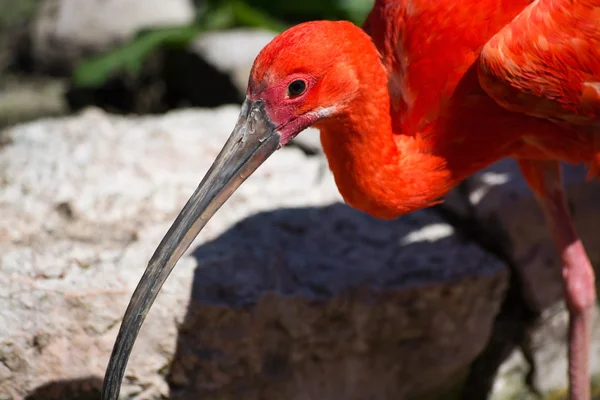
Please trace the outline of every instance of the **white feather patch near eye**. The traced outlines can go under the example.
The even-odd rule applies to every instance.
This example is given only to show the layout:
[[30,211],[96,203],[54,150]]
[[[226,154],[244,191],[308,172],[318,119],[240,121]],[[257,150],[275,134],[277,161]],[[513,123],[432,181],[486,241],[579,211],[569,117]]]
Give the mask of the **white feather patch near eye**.
[[334,114],[336,110],[336,109],[335,105],[330,107],[322,107],[310,113],[319,117],[319,118],[323,118],[328,117]]

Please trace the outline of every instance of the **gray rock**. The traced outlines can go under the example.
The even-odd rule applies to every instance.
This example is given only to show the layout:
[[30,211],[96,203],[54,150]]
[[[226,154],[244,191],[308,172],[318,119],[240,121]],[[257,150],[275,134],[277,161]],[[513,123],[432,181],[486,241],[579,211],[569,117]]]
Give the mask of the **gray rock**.
[[146,28],[186,24],[193,21],[195,13],[193,3],[189,0],[171,0],[167,1],[153,0],[44,0],[32,25],[31,34],[33,57],[38,67],[69,71],[85,55],[96,54],[106,51],[132,38],[139,29]]
[[[145,264],[175,215],[191,193],[221,147],[237,116],[237,107],[228,107],[212,112],[192,111],[173,113],[161,118],[128,119],[107,116],[93,109],[76,118],[32,123],[4,131],[0,159],[0,269],[0,343],[0,398],[17,399],[49,382],[102,376],[125,307]],[[171,277],[145,325],[129,367],[125,391],[132,398],[153,398],[168,390],[160,374],[173,353],[178,320],[182,318],[189,296],[194,261],[185,258]],[[295,182],[313,182],[318,167],[297,150],[285,150],[275,155],[248,185],[244,185],[203,233],[203,241],[216,236],[234,222],[263,208],[301,204],[310,200],[317,205],[322,194],[291,185],[287,177],[294,165],[302,164],[305,168],[294,172]],[[270,193],[271,204],[257,197],[259,191]]]
[[[124,399],[152,399],[169,394],[166,374],[174,386],[173,395],[196,399],[199,393],[226,397],[245,386],[249,400],[263,389],[264,398],[290,398],[294,389],[305,398],[335,399],[341,387],[381,399],[439,389],[456,383],[486,343],[507,282],[505,266],[474,245],[458,238],[451,227],[426,210],[392,222],[377,221],[342,204],[330,174],[321,175],[322,158],[308,156],[296,148],[285,148],[275,153],[218,212],[169,278],[145,322],[129,362],[122,393]],[[75,117],[34,122],[4,131],[0,143],[0,258],[0,399],[20,399],[31,393],[65,398],[67,392],[98,390],[125,307],[150,255],[222,146],[237,117],[238,108],[230,106],[211,111],[178,111],[158,117],[123,118],[90,109]]]
[[[568,314],[564,306],[562,292],[561,263],[548,231],[542,211],[521,174],[516,162],[511,159],[505,159],[470,177],[465,183],[466,193],[455,189],[445,200],[449,207],[462,216],[473,218],[502,241],[507,255],[513,259],[518,269],[523,287],[525,300],[532,309],[540,312],[541,316],[535,324],[527,329],[523,343],[500,368],[491,398],[495,400],[536,398],[564,393],[567,387],[567,332]],[[600,266],[600,237],[597,230],[600,225],[600,186],[597,181],[585,182],[586,169],[582,166],[564,165],[563,172],[566,190],[574,221],[593,265]],[[600,322],[596,316],[591,353],[591,372],[595,380],[600,379]]]
[[67,106],[64,97],[64,91],[67,84],[60,80],[41,78],[36,79],[29,77],[26,79],[20,77],[3,74],[0,83],[0,129],[7,126],[22,122],[31,120],[42,117],[55,116],[61,115],[67,112]]
[[440,392],[459,385],[471,362],[485,346],[505,289],[507,275],[502,265],[471,244],[461,243],[451,227],[429,212],[422,211],[392,222],[379,221],[339,203],[323,208],[297,208],[259,214],[237,225],[220,238],[196,250],[195,254],[201,267],[195,273],[191,303],[181,329],[170,378],[173,399],[292,399],[409,399],[418,395],[433,399],[440,398]]
[[[567,374],[567,348],[568,314],[563,302],[555,304],[544,311],[538,321],[527,330],[523,344],[520,349],[515,349],[499,370],[490,399],[491,400],[521,399],[525,400],[566,398],[566,390],[568,385]],[[592,376],[593,398],[597,399],[600,388],[598,384],[600,377],[600,339],[600,320],[596,318],[592,334],[594,339],[590,351],[590,364]]]
[[[568,313],[562,301],[545,310],[540,319],[534,326],[529,329],[524,349],[533,366],[531,380],[531,385],[535,391],[549,397],[552,393],[563,392],[568,385],[566,372],[567,366]],[[590,368],[592,375],[595,380],[600,377],[600,329],[600,321],[596,318],[592,332],[593,339],[590,351]]]
[[[536,310],[541,311],[562,299],[562,288],[560,261],[546,225],[543,213],[521,174],[516,162],[511,159],[505,159],[475,174],[466,181],[467,192],[466,197],[454,190],[446,200],[446,204],[461,215],[474,217],[489,231],[495,234],[505,242],[505,249],[518,266],[525,286],[525,295],[531,307]],[[585,170],[583,166],[565,165],[563,170],[565,185],[574,222],[593,265],[600,265],[600,236],[597,231],[600,224],[600,216],[598,205],[600,201],[600,186],[597,181],[585,182]]]

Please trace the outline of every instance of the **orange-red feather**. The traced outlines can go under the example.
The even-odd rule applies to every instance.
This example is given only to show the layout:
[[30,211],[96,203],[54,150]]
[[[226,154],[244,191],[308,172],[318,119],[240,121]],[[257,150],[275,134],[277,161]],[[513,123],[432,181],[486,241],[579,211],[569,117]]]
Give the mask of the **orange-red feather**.
[[573,1],[539,0],[529,6],[487,43],[482,52],[479,74],[483,87],[499,104],[513,111],[575,125],[595,125],[600,128],[600,1]]
[[[475,61],[486,42],[528,5],[532,0],[377,0],[363,27],[370,34],[382,55],[382,59],[390,77],[389,84],[395,131],[404,132],[418,131],[425,125],[438,118],[448,106],[458,85]],[[477,86],[474,81],[470,86]]]
[[[489,41],[483,49],[479,66],[479,77],[483,88],[499,104],[509,110],[553,121],[564,128],[564,135],[541,140],[531,137],[530,143],[547,154],[563,159],[573,157],[590,165],[589,178],[600,175],[600,0],[565,1],[557,0],[538,0],[528,7]],[[565,148],[568,142],[582,143],[577,149]]]

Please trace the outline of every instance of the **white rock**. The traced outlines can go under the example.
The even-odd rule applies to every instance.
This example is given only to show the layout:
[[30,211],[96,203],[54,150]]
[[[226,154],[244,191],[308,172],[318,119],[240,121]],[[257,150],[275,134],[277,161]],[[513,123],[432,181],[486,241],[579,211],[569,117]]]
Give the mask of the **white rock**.
[[[358,339],[347,344],[359,353],[373,347],[379,337],[387,337],[391,349],[373,353],[357,370],[381,376],[381,369],[366,370],[371,361],[393,368],[396,377],[428,377],[427,389],[458,371],[463,371],[486,343],[507,282],[504,266],[474,245],[454,237],[452,229],[430,213],[422,211],[397,221],[381,222],[344,206],[329,174],[322,175],[322,158],[308,157],[297,148],[285,148],[275,153],[228,201],[209,224],[169,278],[143,326],[129,363],[122,392],[124,398],[151,399],[168,394],[167,373],[174,379],[179,373],[196,382],[215,382],[192,374],[180,346],[170,372],[180,325],[198,327],[196,317],[207,319],[219,330],[218,307],[233,316],[239,315],[238,300],[261,300],[245,312],[268,317],[273,307],[288,315],[288,329],[304,333],[301,338],[319,339],[312,317],[327,309],[314,309],[315,314],[301,314],[287,307],[289,297],[269,293],[274,286],[294,295],[299,311],[318,298],[347,309],[350,325],[342,325],[351,336],[361,332],[363,318],[376,318],[366,343]],[[214,111],[186,110],[155,117],[114,117],[93,109],[74,117],[34,122],[2,132],[0,158],[0,399],[18,399],[53,386],[60,398],[76,384],[98,389],[125,307],[153,250],[216,156],[237,119],[238,107],[223,107]],[[223,336],[221,344],[241,349],[229,355],[230,363],[247,357],[258,347]],[[385,382],[394,393],[411,393],[423,389],[415,380],[391,379]],[[379,300],[373,304],[359,294],[346,300],[339,292],[358,286]],[[339,351],[339,364],[315,364],[324,373],[333,365],[355,365]],[[196,342],[183,335],[179,343],[215,348],[215,342]],[[335,318],[327,317],[323,326],[335,333]],[[300,346],[294,335],[282,339],[285,345]],[[344,385],[345,374],[339,374],[330,386]],[[194,391],[186,387],[185,394],[195,399],[204,386]],[[262,324],[274,319],[257,318],[256,330],[266,329]],[[312,345],[295,353],[300,357],[316,350]],[[432,376],[423,371],[439,363]],[[278,259],[289,263],[276,271]],[[301,279],[287,280],[292,272]],[[311,388],[321,380],[314,375]],[[215,308],[215,299],[224,304]],[[364,393],[377,387],[371,384]]]
[[[541,317],[533,326],[527,327],[521,349],[515,349],[509,359],[504,362],[498,375],[491,398],[495,400],[510,398],[516,390],[522,395],[529,390],[531,398],[537,398],[537,393],[547,396],[565,391],[567,387],[567,346],[568,314],[564,306],[560,259],[550,236],[542,210],[528,187],[515,161],[511,159],[505,159],[475,174],[466,181],[467,192],[465,196],[456,189],[447,197],[447,203],[456,213],[473,218],[490,233],[496,236],[507,254],[515,263],[520,275],[524,298],[530,308],[541,313]],[[586,170],[583,166],[563,165],[565,187],[574,222],[593,265],[600,266],[600,186],[597,180],[590,182],[585,181]],[[590,370],[596,382],[600,375],[600,321],[597,317],[593,329],[590,353]]]
[[[505,249],[518,266],[525,286],[525,295],[532,308],[541,311],[562,299],[562,286],[560,260],[551,238],[541,209],[521,174],[516,162],[512,159],[505,159],[475,174],[467,180],[467,200],[454,190],[448,198],[447,204],[456,211],[464,215],[471,213],[473,217],[499,238],[505,241]],[[597,180],[590,182],[585,181],[586,171],[583,166],[564,165],[563,170],[565,186],[575,225],[593,264],[600,265],[600,235],[598,234],[600,225],[600,185]],[[465,203],[470,204],[470,208],[465,207]]]

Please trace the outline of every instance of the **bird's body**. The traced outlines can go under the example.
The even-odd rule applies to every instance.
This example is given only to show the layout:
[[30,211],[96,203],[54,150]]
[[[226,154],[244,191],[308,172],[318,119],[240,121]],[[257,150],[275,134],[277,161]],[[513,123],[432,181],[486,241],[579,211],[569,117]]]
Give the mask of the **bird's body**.
[[515,157],[544,211],[563,264],[565,299],[570,313],[569,370],[571,400],[590,400],[589,351],[595,292],[593,270],[570,219],[562,185],[559,162],[588,163],[592,177],[600,170],[600,0],[377,0],[362,29],[347,22],[318,21],[300,24],[278,35],[257,56],[250,75],[246,99],[236,127],[227,143],[155,252],[131,300],[111,357],[104,389],[105,399],[115,399],[136,334],[155,296],[174,265],[211,216],[236,188],[271,154],[310,125],[320,129],[323,147],[340,193],[347,203],[376,217],[388,219],[435,204],[458,183],[475,172],[504,157]]
[[[322,142],[339,187],[347,202],[379,217],[395,217],[431,204],[466,177],[499,159],[507,156],[526,159],[553,160],[559,159],[574,163],[594,163],[600,150],[594,147],[594,135],[588,126],[554,123],[551,115],[540,119],[531,112],[514,112],[503,104],[501,95],[491,98],[482,87],[478,76],[479,54],[489,41],[498,42],[497,34],[532,2],[525,0],[485,0],[479,1],[429,0],[379,0],[365,23],[365,31],[370,34],[381,56],[381,73],[386,75],[388,90],[380,93],[381,87],[373,85],[369,103],[355,109],[356,123],[350,128],[370,137],[388,137],[384,141],[396,148],[396,161],[385,162],[385,145],[368,150],[363,143],[357,145],[361,150],[345,154],[341,142],[356,140],[358,135],[336,133],[349,128],[333,121],[320,124]],[[412,161],[418,153],[435,156]],[[377,107],[373,107],[373,98],[382,97]],[[600,71],[600,55],[598,53],[596,70]],[[532,101],[526,106],[535,107],[538,103]],[[566,79],[555,78],[562,85]],[[365,186],[363,193],[356,193]],[[369,169],[365,165],[377,165]],[[381,188],[389,189],[384,194]]]

